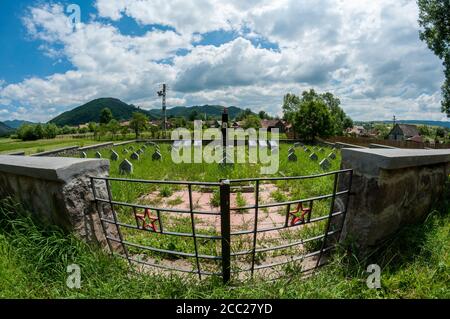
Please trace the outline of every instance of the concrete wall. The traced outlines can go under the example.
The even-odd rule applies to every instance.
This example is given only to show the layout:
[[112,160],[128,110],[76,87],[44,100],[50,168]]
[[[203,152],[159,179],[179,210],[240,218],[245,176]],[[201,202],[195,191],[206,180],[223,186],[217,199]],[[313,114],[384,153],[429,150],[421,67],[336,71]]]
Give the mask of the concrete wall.
[[396,149],[396,147],[394,147],[386,145],[378,144],[374,143],[370,143],[372,144],[369,144],[369,148],[376,148],[391,149]]
[[[34,217],[45,224],[57,225],[66,231],[75,233],[80,237],[90,242],[106,243],[94,202],[91,189],[90,176],[104,177],[109,175],[109,161],[105,160],[49,157],[29,157],[7,156],[0,156],[0,198],[11,196],[20,202],[33,213]],[[99,197],[107,198],[107,191],[104,183],[98,181],[96,188]],[[105,205],[105,215],[111,218],[111,210]],[[109,226],[108,230],[114,235],[116,230]]]
[[[347,215],[341,237],[341,241],[354,240],[362,253],[396,233],[402,226],[423,221],[430,212],[433,204],[440,200],[443,193],[444,186],[449,177],[450,169],[450,150],[419,150],[397,149],[342,149],[342,159],[341,168],[353,168],[352,196],[350,197]],[[340,188],[344,189],[347,180],[342,179]]]
[[70,146],[72,147],[68,147],[56,149],[39,153],[32,154],[31,156],[44,157],[53,157],[51,156],[68,157],[73,156],[78,154],[78,151],[79,147],[77,146]]
[[365,147],[353,144],[345,143],[341,142],[337,142],[333,145],[335,145],[335,147],[340,149],[347,148],[359,148],[363,149],[367,147]]

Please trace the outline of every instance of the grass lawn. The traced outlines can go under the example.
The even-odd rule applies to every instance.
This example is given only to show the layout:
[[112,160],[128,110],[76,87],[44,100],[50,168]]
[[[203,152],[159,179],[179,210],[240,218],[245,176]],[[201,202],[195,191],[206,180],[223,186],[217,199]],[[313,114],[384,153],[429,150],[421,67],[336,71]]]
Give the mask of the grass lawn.
[[[114,177],[124,177],[119,174],[119,164],[125,157],[133,163],[134,172],[126,177],[138,179],[155,180],[200,181],[217,182],[221,179],[236,179],[261,177],[260,168],[265,164],[252,164],[246,163],[223,167],[217,164],[202,163],[198,164],[176,164],[171,161],[170,144],[161,144],[162,161],[153,161],[152,156],[156,148],[152,146],[148,146],[138,160],[130,160],[131,148],[135,151],[144,144],[133,143],[113,148],[121,158],[117,161],[111,161],[110,175]],[[186,186],[136,183],[112,181],[111,188],[114,200],[133,204],[146,205],[155,208],[189,209],[189,198]],[[261,182],[259,204],[265,204],[298,200],[332,193],[334,176],[325,176],[320,178],[308,180],[276,181]],[[130,228],[122,228],[124,239],[135,244],[148,246],[159,249],[180,251],[191,254],[195,253],[195,247],[192,239],[184,237],[162,236],[156,233],[139,231],[131,228],[136,224],[133,208],[116,205],[119,221],[128,224]],[[333,151],[329,148],[317,147],[315,151],[320,160],[315,161],[309,159],[309,154],[300,147],[296,147],[297,162],[288,162],[288,149],[293,145],[281,144],[279,151],[279,172],[267,177],[279,177],[318,174],[326,172],[318,165],[320,161]],[[288,244],[301,239],[305,239],[323,234],[328,220],[324,219],[306,227],[267,232],[258,236],[257,246],[262,247]],[[195,259],[178,257],[168,262],[166,254],[132,247],[128,251],[134,258],[153,263],[176,264],[178,268],[189,270],[195,269]],[[219,186],[213,186],[205,191],[199,186],[193,186],[193,208],[197,210],[219,212]],[[258,220],[259,229],[284,226],[287,205],[261,209]],[[164,226],[165,231],[183,233],[192,233],[189,214],[171,213],[161,213],[161,222]],[[254,219],[254,209],[244,209],[231,212],[231,231],[249,231],[253,229]],[[196,235],[216,236],[220,235],[220,220],[195,214]],[[257,265],[278,262],[282,258],[298,256],[300,251],[299,245],[276,251],[257,254]],[[254,204],[255,196],[237,189],[231,196],[231,207],[246,207]],[[211,256],[220,256],[220,241],[204,239],[199,246],[199,254]],[[234,236],[232,243],[232,252],[238,252],[251,249],[253,238],[250,234],[246,236]],[[313,218],[328,216],[331,198],[314,201]],[[251,260],[249,254],[235,259],[233,266],[238,270],[249,268]],[[211,272],[220,272],[220,264],[210,260],[200,260],[201,268]],[[319,240],[304,245],[303,252],[308,254],[321,248]],[[340,165],[340,153],[336,152],[337,158],[331,161],[331,170],[338,170]],[[99,151],[105,159],[110,157],[111,150]],[[255,182],[249,182],[238,186],[255,187]],[[88,157],[95,157],[95,151],[88,151]],[[267,272],[259,271],[259,276],[268,276]],[[125,148],[129,153],[123,153]],[[308,146],[313,151],[314,147]]]
[[5,138],[0,138],[0,154],[11,153],[17,152],[24,151],[26,155],[42,152],[65,147],[74,146],[85,146],[100,143],[92,139],[86,139],[66,138],[60,137],[62,138],[49,139],[45,139],[34,141],[23,141],[15,139]]
[[[450,231],[450,192],[447,192],[447,202],[437,206],[423,224],[408,227],[402,230],[395,239],[390,241],[372,254],[368,260],[359,260],[349,252],[341,251],[335,254],[332,263],[324,267],[311,278],[301,280],[293,271],[291,280],[281,280],[269,283],[261,281],[252,282],[236,287],[229,287],[214,279],[206,279],[200,282],[194,278],[171,276],[162,276],[142,275],[131,270],[125,261],[111,257],[102,251],[56,229],[45,229],[36,225],[27,218],[17,217],[18,213],[24,213],[21,208],[7,200],[1,200],[0,208],[0,297],[5,298],[203,298],[407,298],[450,298],[450,259],[449,255],[450,247],[449,235]],[[381,289],[368,289],[365,282],[368,275],[365,271],[367,266],[372,263],[381,265]],[[80,265],[82,278],[81,289],[69,289],[66,285],[67,274],[66,266],[73,263]]]

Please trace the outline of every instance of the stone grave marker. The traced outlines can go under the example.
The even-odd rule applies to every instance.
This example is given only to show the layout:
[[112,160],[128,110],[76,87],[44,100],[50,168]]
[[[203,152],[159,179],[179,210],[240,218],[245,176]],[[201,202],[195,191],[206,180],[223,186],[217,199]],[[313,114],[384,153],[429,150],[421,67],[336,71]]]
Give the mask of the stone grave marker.
[[292,153],[295,152],[295,149],[292,147],[288,149],[288,153]]
[[295,153],[296,152],[289,152],[288,157],[288,161],[292,162],[296,162],[297,161],[297,157]]
[[306,146],[304,150],[306,153],[310,153],[312,151],[308,148]]
[[322,169],[327,170],[331,167],[331,163],[329,162],[327,158],[324,158],[319,164]]
[[162,155],[161,154],[158,150],[154,152],[152,156],[152,160],[160,160],[162,159]]
[[312,160],[317,161],[318,159],[318,157],[314,152],[308,157]]
[[119,157],[118,153],[113,150],[111,153],[110,158],[112,161],[116,161],[120,158]]
[[129,146],[129,148],[127,148],[131,151],[134,151],[134,147],[133,146]]
[[122,174],[129,174],[133,173],[133,164],[126,159],[122,161],[119,166],[119,173]]
[[334,160],[336,157],[335,153],[333,152],[331,152],[328,156],[329,158]]
[[98,158],[102,158],[102,157],[101,153],[97,151],[95,154],[95,157]]
[[139,154],[135,152],[133,152],[130,156],[131,159],[134,160],[139,160]]
[[319,148],[319,150],[318,151],[322,153],[324,152],[324,149],[323,148]]
[[139,149],[135,152],[140,155],[143,153],[143,150],[141,149]]
[[294,142],[294,147],[298,147],[302,146],[302,143],[298,142],[296,142],[295,144]]
[[128,154],[128,150],[127,149],[123,149],[122,152],[122,154]]
[[141,146],[141,149],[145,150],[147,147],[145,144]]
[[86,152],[81,152],[80,154],[80,158],[87,158],[87,156]]

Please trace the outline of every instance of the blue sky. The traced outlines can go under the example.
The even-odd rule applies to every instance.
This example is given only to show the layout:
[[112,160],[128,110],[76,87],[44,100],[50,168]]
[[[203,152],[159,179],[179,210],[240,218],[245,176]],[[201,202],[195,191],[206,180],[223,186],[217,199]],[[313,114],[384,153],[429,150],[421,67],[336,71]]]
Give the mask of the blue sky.
[[[0,6],[0,120],[19,119],[46,121],[61,112],[99,97],[112,96],[145,108],[160,107],[156,91],[161,81],[169,84],[169,106],[202,104],[236,105],[280,115],[283,94],[290,92],[300,94],[302,90],[313,88],[320,92],[330,91],[340,98],[345,111],[358,120],[390,119],[394,113],[400,119],[446,119],[440,111],[440,86],[443,80],[441,63],[418,38],[417,9],[415,0],[345,1],[319,0],[257,0],[241,1],[197,0],[193,1],[171,0],[95,0],[73,1],[21,1],[3,0]],[[79,5],[82,20],[74,27],[66,8],[71,4]]]

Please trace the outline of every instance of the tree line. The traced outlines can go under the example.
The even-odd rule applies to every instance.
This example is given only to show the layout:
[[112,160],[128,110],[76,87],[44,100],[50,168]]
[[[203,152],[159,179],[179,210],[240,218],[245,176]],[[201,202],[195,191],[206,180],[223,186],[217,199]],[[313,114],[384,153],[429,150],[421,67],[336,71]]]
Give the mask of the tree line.
[[[341,101],[330,92],[320,94],[312,89],[304,92],[299,96],[289,93],[284,96],[282,108],[283,112],[283,119],[292,124],[293,129],[298,136],[304,140],[311,141],[318,137],[325,137],[344,134],[345,129],[353,126],[353,121],[348,117],[340,106]],[[137,139],[143,131],[149,131],[153,138],[161,132],[161,128],[150,124],[149,119],[144,113],[134,112],[128,125],[122,125],[114,118],[110,109],[106,107],[101,110],[100,114],[99,123],[91,122],[86,126],[78,128],[65,126],[61,128],[52,123],[44,124],[24,124],[15,132],[18,138],[24,140],[50,139],[62,134],[76,134],[93,133],[94,138],[100,138],[108,133],[112,134],[112,139],[116,139],[119,134],[125,136],[132,131]],[[261,127],[261,120],[280,119],[272,117],[264,111],[260,111],[257,115],[248,108],[236,116],[235,120],[239,122],[244,129]],[[171,124],[176,127],[193,127],[191,123],[182,118],[172,119]]]

